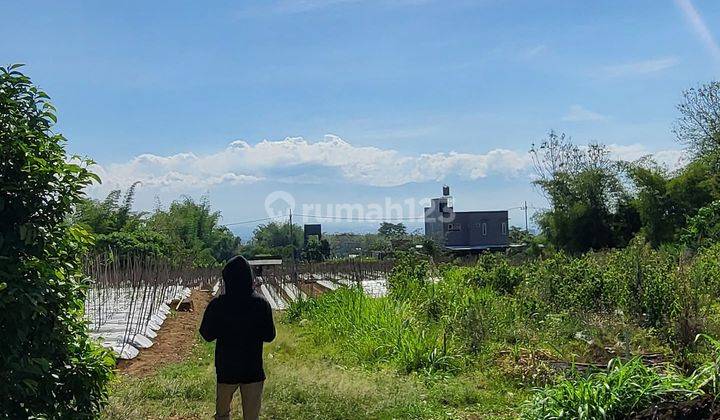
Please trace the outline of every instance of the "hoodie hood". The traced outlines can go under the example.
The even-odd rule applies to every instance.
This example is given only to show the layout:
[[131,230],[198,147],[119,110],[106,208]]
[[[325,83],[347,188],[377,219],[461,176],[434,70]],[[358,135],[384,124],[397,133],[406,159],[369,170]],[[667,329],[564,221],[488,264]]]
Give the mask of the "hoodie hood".
[[249,262],[243,256],[235,256],[230,259],[222,270],[222,275],[225,288],[225,295],[236,297],[251,295],[253,291],[254,276]]

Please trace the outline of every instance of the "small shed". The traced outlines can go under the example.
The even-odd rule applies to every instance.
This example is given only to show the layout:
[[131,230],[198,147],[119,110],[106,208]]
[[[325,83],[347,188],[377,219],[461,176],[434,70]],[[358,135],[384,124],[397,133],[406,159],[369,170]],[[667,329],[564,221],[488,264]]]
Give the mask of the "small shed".
[[253,269],[255,276],[262,276],[263,269],[266,267],[278,266],[282,265],[282,259],[280,256],[266,255],[259,255],[247,261]]

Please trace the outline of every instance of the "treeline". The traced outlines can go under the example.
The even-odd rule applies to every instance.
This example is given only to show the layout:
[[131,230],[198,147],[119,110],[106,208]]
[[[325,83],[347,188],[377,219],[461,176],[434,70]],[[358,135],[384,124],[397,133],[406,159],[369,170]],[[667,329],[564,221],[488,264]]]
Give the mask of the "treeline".
[[91,251],[95,253],[107,253],[158,256],[185,263],[190,262],[199,268],[217,265],[237,254],[252,257],[271,255],[313,262],[354,256],[363,257],[384,257],[398,250],[406,250],[420,244],[429,252],[437,252],[437,245],[428,241],[419,233],[409,233],[402,223],[382,223],[376,233],[357,234],[353,233],[327,234],[319,238],[312,236],[305,242],[302,226],[274,221],[258,226],[251,237],[245,243],[228,228],[220,224],[221,213],[212,209],[205,197],[197,201],[187,196],[173,202],[165,209],[158,205],[152,212],[132,210],[136,190],[140,184],[135,182],[127,191],[113,190],[103,199],[84,198],[75,207],[69,218],[69,223],[82,227],[93,235],[94,241]]
[[220,212],[212,210],[207,200],[203,198],[198,202],[188,197],[172,202],[167,209],[157,208],[151,212],[137,212],[132,210],[132,206],[137,182],[123,194],[120,190],[111,191],[104,200],[84,199],[76,206],[71,218],[72,223],[82,226],[94,236],[93,251],[97,253],[111,252],[125,254],[157,256],[180,262],[190,262],[197,267],[209,267],[224,262],[237,252],[240,241],[228,228],[219,224]]
[[654,246],[679,243],[693,247],[719,239],[720,223],[720,97],[720,83],[714,82],[684,92],[684,101],[677,107],[680,113],[673,130],[679,142],[685,146],[685,165],[676,170],[668,170],[648,156],[631,163],[612,158],[609,147],[594,142],[582,147],[575,144],[564,134],[550,133],[547,138],[531,148],[536,174],[534,183],[544,193],[552,208],[537,215],[536,220],[542,232],[541,240],[557,249],[577,254],[590,250],[625,247],[636,234],[641,234]]
[[270,222],[256,228],[251,239],[240,247],[238,251],[247,257],[253,257],[261,255],[276,255],[285,258],[291,258],[294,252],[296,258],[307,261],[316,262],[331,259],[342,259],[351,257],[378,258],[384,258],[390,256],[399,251],[406,251],[419,245],[422,252],[432,255],[439,253],[439,245],[425,238],[421,232],[408,232],[406,226],[402,223],[381,222],[377,232],[369,233],[343,233],[323,234],[321,239],[311,235],[305,244],[302,226],[276,222]]

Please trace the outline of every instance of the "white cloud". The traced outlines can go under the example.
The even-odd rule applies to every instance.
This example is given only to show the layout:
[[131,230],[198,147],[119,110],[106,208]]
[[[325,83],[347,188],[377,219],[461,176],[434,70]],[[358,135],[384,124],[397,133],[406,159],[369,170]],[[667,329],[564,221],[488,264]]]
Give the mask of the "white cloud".
[[571,105],[568,111],[562,118],[563,121],[574,122],[597,121],[607,119],[604,115],[587,109],[580,105],[576,104]]
[[102,184],[93,188],[107,192],[112,189],[125,188],[135,182],[140,181],[143,187],[170,189],[181,191],[196,188],[202,189],[225,183],[236,185],[257,182],[262,178],[252,175],[239,174],[231,171],[217,171],[197,165],[201,158],[191,153],[184,153],[166,157],[147,154],[140,155],[126,163],[113,163],[105,166],[101,165],[93,165],[92,170],[99,175],[102,180]]
[[640,144],[624,145],[612,144],[608,146],[613,158],[631,162],[650,155],[656,162],[664,166],[670,170],[675,170],[680,168],[686,163],[685,159],[686,157],[683,151],[679,149],[669,149],[652,151]]
[[310,142],[302,138],[288,138],[278,141],[265,140],[253,145],[243,141],[233,141],[225,149],[206,155],[184,153],[168,156],[146,154],[140,155],[127,162],[98,166],[96,170],[103,180],[103,190],[129,185],[140,180],[144,186],[182,190],[189,188],[207,188],[224,183],[238,184],[258,182],[265,179],[293,179],[297,181],[301,176],[287,176],[289,170],[300,174],[323,168],[333,174],[332,181],[340,180],[348,183],[375,186],[395,186],[413,182],[441,180],[451,175],[467,179],[477,179],[493,174],[512,175],[524,170],[529,164],[527,153],[501,149],[496,149],[484,154],[458,153],[454,152],[412,155],[404,155],[395,150],[364,146],[355,146],[336,136],[328,135],[322,141]]
[[718,44],[699,13],[690,0],[675,0],[675,2],[680,8],[702,42],[717,61],[720,62],[720,47]]
[[604,75],[611,77],[633,76],[650,74],[670,68],[678,64],[678,59],[674,57],[665,57],[663,58],[659,58],[632,62],[606,66],[602,68]]
[[[394,150],[367,146],[355,146],[334,135],[327,135],[322,141],[311,142],[299,137],[275,141],[265,140],[253,145],[243,141],[234,141],[222,150],[208,154],[183,153],[167,156],[144,154],[123,163],[112,163],[94,168],[104,183],[90,192],[100,196],[111,189],[124,188],[139,180],[144,187],[156,190],[168,190],[179,193],[209,189],[222,184],[237,185],[267,181],[305,182],[309,179],[314,181],[385,187],[398,186],[414,182],[441,181],[450,177],[463,180],[475,180],[491,176],[509,176],[526,175],[532,164],[528,152],[503,149],[490,150],[486,153],[462,153],[454,152],[407,155]],[[633,160],[652,153],[640,145],[622,146],[612,145],[611,149],[617,157]],[[656,154],[664,162],[677,162],[678,151],[661,151]],[[321,173],[313,178],[313,173]]]

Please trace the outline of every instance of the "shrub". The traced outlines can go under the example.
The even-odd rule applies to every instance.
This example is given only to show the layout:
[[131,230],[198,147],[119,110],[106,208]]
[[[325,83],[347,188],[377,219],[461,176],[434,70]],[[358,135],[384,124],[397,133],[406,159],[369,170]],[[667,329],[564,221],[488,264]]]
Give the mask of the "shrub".
[[688,219],[686,228],[682,232],[680,241],[691,247],[698,247],[707,246],[720,241],[720,200],[716,200],[705,207],[700,208],[696,214]]
[[603,267],[590,255],[578,258],[574,258],[562,253],[558,253],[547,259],[534,263],[526,268],[530,271],[525,275],[529,280],[522,285],[524,289],[520,294],[534,302],[527,302],[533,305],[539,310],[547,312],[580,311],[594,311],[603,309],[604,296],[604,288]]
[[56,117],[46,94],[32,85],[29,78],[20,73],[16,65],[0,69],[0,221],[0,329],[4,332],[0,345],[0,396],[0,411],[10,418],[87,418],[97,414],[106,395],[105,387],[111,372],[112,356],[88,337],[83,317],[84,298],[88,280],[82,274],[79,259],[91,239],[83,229],[66,225],[65,217],[82,196],[82,189],[97,178],[81,164],[69,162],[64,149],[64,137],[50,132]]
[[478,265],[481,269],[477,280],[480,285],[487,285],[502,293],[510,293],[524,280],[526,269],[522,266],[514,266],[510,264],[507,257],[497,254],[485,254],[478,260]]
[[606,265],[607,269],[605,276],[607,285],[609,302],[616,302],[616,307],[631,315],[643,320],[646,325],[657,328],[666,327],[671,320],[672,316],[678,309],[677,259],[670,252],[653,250],[642,237],[638,237],[625,249],[612,252],[608,257]]
[[413,252],[399,254],[388,279],[388,288],[389,296],[396,300],[408,300],[413,298],[417,295],[423,293],[428,282],[429,265],[428,261],[419,255]]

